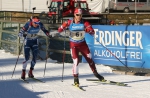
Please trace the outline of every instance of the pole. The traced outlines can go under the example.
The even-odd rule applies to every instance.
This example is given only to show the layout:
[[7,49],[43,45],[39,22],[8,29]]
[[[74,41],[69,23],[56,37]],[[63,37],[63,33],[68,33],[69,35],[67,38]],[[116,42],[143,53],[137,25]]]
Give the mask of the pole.
[[36,10],[36,7],[33,7],[32,10],[33,10],[32,14],[32,18],[34,15],[34,10]]
[[0,11],[2,11],[2,0],[0,0]]
[[29,0],[29,11],[30,13],[31,5],[31,0]]
[[[50,40],[48,46],[47,44],[46,47],[47,45],[46,52],[46,59],[45,64],[44,73],[43,77],[45,77],[46,66],[48,57],[49,57],[48,54],[48,48],[50,44]],[[46,43],[48,43],[47,41],[47,37],[46,39]]]
[[22,10],[24,13],[24,0],[22,0]]
[[136,25],[137,23],[137,5],[136,7],[137,3],[136,0],[135,1],[135,8],[136,20]]
[[109,12],[110,8],[110,0],[108,2],[108,13],[110,13],[110,10]]
[[134,72],[130,69],[129,68],[129,67],[122,62],[118,57],[115,56],[117,55],[115,55],[105,46],[95,38],[94,39],[102,45],[106,50],[110,52],[110,54],[111,54],[121,63],[129,70],[132,72]]
[[136,0],[135,1],[135,13],[137,13],[136,2]]
[[46,66],[48,57],[47,52],[46,51],[46,58],[44,71],[43,77],[45,77]]
[[65,34],[64,41],[64,45],[63,58],[63,62],[62,75],[62,83],[63,81],[64,70],[64,66],[65,54],[65,41],[66,35],[66,31],[65,29]]
[[19,57],[21,53],[22,49],[25,39],[24,39],[19,51],[18,57],[16,61],[16,62],[12,75],[11,79],[12,78],[16,68],[17,62],[18,64]]

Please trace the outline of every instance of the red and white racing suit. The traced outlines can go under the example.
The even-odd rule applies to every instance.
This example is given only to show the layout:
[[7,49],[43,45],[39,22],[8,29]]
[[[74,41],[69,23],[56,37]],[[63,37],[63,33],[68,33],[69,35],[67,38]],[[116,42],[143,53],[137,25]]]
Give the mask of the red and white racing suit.
[[58,28],[58,32],[61,33],[62,31],[68,27],[70,32],[70,48],[71,54],[73,61],[74,64],[73,65],[72,72],[73,70],[73,75],[74,77],[78,77],[78,73],[79,73],[78,69],[79,59],[79,52],[81,52],[81,53],[85,58],[89,64],[90,67],[94,74],[95,71],[96,73],[96,69],[94,61],[92,59],[90,51],[85,41],[85,33],[90,33],[88,34],[94,35],[95,33],[92,27],[89,22],[81,19],[82,20],[78,23],[74,23],[73,19],[69,19],[69,20],[65,22]]

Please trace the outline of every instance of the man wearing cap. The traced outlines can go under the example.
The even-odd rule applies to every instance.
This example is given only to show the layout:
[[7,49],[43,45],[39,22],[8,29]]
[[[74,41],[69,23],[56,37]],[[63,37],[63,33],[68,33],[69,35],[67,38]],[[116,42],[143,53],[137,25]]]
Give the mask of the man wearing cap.
[[90,67],[93,73],[98,79],[102,81],[104,78],[103,76],[99,75],[96,69],[96,67],[94,61],[92,59],[90,51],[85,41],[85,33],[88,33],[92,35],[93,36],[95,32],[94,31],[92,27],[89,22],[82,19],[82,10],[79,8],[75,8],[74,14],[74,18],[64,22],[58,29],[59,34],[60,33],[68,27],[70,32],[70,48],[71,54],[73,61],[74,65],[73,63],[73,68],[72,68],[74,79],[74,83],[75,85],[79,85],[79,81],[78,77],[79,73],[78,69],[79,59],[79,52],[81,52],[81,53],[85,58],[89,64]]
[[26,71],[27,63],[29,59],[30,55],[30,49],[32,52],[32,57],[33,55],[32,59],[30,69],[28,73],[28,76],[31,78],[35,77],[34,76],[32,72],[32,70],[33,70],[36,63],[36,60],[38,52],[38,39],[37,35],[40,30],[42,30],[49,38],[49,33],[45,28],[43,24],[42,24],[37,16],[34,16],[33,18],[24,25],[18,34],[19,37],[24,37],[24,50],[25,60],[23,62],[23,66],[22,70],[21,79],[25,79]]

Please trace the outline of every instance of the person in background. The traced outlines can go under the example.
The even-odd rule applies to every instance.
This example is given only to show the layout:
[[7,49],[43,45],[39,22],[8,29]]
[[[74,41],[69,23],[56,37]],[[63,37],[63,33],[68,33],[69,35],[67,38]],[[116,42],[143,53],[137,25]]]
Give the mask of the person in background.
[[33,72],[32,71],[34,70],[34,66],[35,66],[38,53],[38,36],[37,36],[39,31],[42,30],[46,35],[46,36],[50,37],[48,30],[46,30],[44,26],[40,21],[38,16],[33,16],[31,20],[30,18],[30,22],[29,20],[22,28],[18,34],[19,37],[24,37],[24,52],[25,58],[23,62],[22,70],[21,79],[25,79],[26,71],[27,63],[29,59],[30,55],[30,49],[32,52],[32,58],[29,73],[28,71],[28,75],[30,78],[34,78]]
[[84,34],[87,33],[91,34],[92,37],[95,33],[92,27],[89,22],[82,19],[82,10],[79,8],[75,8],[74,13],[74,18],[72,19],[70,19],[66,21],[58,28],[58,32],[60,33],[66,29],[67,28],[69,28],[70,34],[70,48],[71,54],[73,61],[73,66],[72,70],[74,78],[74,83],[75,85],[79,85],[79,77],[78,79],[79,73],[78,69],[79,59],[79,53],[80,51],[83,56],[84,56],[88,63],[93,73],[100,81],[104,80],[104,77],[99,74],[98,74],[94,61],[92,59],[90,51],[86,43]]

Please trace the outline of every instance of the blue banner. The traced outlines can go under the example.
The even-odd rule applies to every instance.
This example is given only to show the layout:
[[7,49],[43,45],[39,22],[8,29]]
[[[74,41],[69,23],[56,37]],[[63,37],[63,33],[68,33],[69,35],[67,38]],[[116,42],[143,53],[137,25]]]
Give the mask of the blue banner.
[[[88,45],[92,54],[92,58],[96,64],[112,65],[117,66],[125,66],[139,68],[150,68],[150,26],[116,26],[98,25],[93,25],[93,27],[95,32],[94,39],[90,34],[86,34],[85,38]],[[86,61],[83,57],[82,62],[86,62]]]

